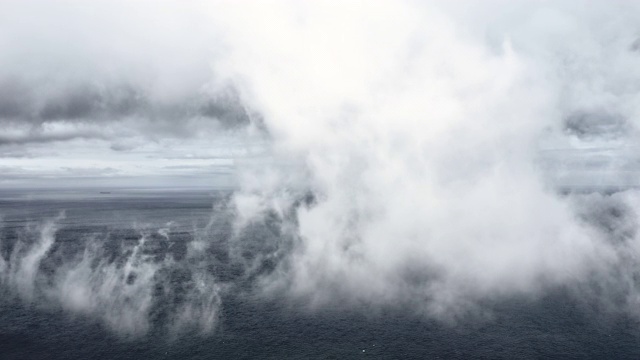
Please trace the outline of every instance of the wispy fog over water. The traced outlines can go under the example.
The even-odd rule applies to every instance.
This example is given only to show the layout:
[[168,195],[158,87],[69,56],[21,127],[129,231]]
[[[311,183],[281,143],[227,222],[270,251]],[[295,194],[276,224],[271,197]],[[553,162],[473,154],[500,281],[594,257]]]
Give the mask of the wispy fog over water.
[[[624,309],[630,291],[623,286],[626,268],[619,267],[616,274],[596,274],[591,280],[566,286],[551,287],[537,295],[503,294],[480,301],[454,322],[438,320],[419,311],[425,299],[416,298],[382,305],[376,300],[352,304],[336,293],[335,302],[318,307],[284,292],[275,293],[264,286],[280,276],[295,252],[295,240],[282,233],[282,220],[275,215],[240,230],[234,227],[229,206],[230,192],[187,191],[173,192],[135,192],[103,194],[91,190],[66,201],[46,193],[29,197],[24,193],[2,193],[1,264],[0,351],[6,359],[141,358],[349,358],[369,355],[377,358],[472,357],[529,357],[552,356],[570,357],[637,356],[640,352],[640,328],[633,313]],[[613,226],[621,230],[611,233],[611,242],[622,242],[628,230],[628,215],[614,197],[588,196],[580,199],[599,211],[583,215],[606,233]],[[602,276],[620,278],[616,281],[598,279]],[[631,255],[625,261],[633,267]]]

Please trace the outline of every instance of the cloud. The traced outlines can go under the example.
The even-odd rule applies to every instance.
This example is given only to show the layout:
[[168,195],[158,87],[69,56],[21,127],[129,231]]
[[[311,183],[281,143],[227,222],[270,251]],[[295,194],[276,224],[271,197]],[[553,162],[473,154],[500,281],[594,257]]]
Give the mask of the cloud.
[[5,124],[5,132],[0,135],[0,146],[5,145],[25,144],[34,143],[44,143],[66,141],[80,138],[97,139],[104,139],[109,136],[103,131],[100,131],[97,127],[87,126],[83,124],[78,125],[62,122],[58,123],[46,123],[41,126],[36,127],[28,126],[12,126],[12,124]]
[[[250,120],[235,96],[223,94],[216,98],[208,98],[203,94],[195,92],[187,98],[174,99],[170,102],[155,103],[144,94],[130,87],[114,86],[110,88],[100,89],[84,85],[69,89],[60,89],[55,94],[43,95],[26,94],[15,90],[12,85],[0,84],[0,94],[11,94],[4,97],[0,105],[0,123],[9,130],[13,128],[21,129],[19,133],[8,131],[0,138],[0,144],[61,141],[80,137],[105,138],[115,138],[125,136],[140,135],[151,138],[156,137],[195,137],[202,131],[209,131],[214,128],[220,131],[249,125]],[[46,134],[53,129],[66,126],[78,128],[65,134]],[[36,90],[39,84],[29,84],[22,87]]]
[[[151,177],[169,173],[175,178],[225,169],[235,157],[234,231],[242,233],[257,223],[273,220],[275,229],[259,246],[283,250],[273,265],[278,270],[259,277],[257,287],[265,293],[285,294],[317,306],[333,302],[384,306],[405,305],[436,318],[453,318],[489,300],[522,295],[534,297],[551,288],[568,287],[588,294],[590,281],[621,292],[627,306],[638,299],[638,289],[615,278],[632,279],[640,265],[633,258],[640,244],[633,228],[638,195],[634,189],[613,196],[572,194],[571,189],[615,189],[638,186],[636,131],[640,113],[638,53],[632,50],[640,32],[637,5],[630,3],[527,2],[515,3],[472,1],[465,3],[373,0],[338,2],[163,2],[155,7],[146,2],[94,2],[66,7],[63,2],[2,3],[0,11],[5,29],[0,36],[0,76],[2,143],[15,149],[40,150],[43,144],[56,143],[56,150],[82,174],[84,168],[111,169],[127,176]],[[39,165],[44,177],[52,168],[25,160],[23,164]],[[45,7],[31,18],[33,4]],[[218,154],[229,154],[227,162],[219,162]]]
[[[603,179],[618,179],[623,169],[616,164],[630,145],[637,117],[637,55],[628,50],[636,34],[637,17],[623,5],[572,12],[568,2],[557,5],[533,2],[505,8],[500,3],[470,3],[482,16],[463,7],[403,1],[297,3],[285,1],[254,5],[252,12],[226,1],[224,10],[213,14],[229,52],[215,67],[241,90],[242,99],[261,114],[272,139],[273,159],[240,170],[240,190],[235,198],[241,225],[274,211],[297,237],[296,247],[275,277],[264,279],[265,288],[279,293],[284,290],[317,306],[331,302],[381,304],[411,303],[422,312],[441,318],[453,317],[486,299],[523,294],[531,296],[553,287],[574,285],[609,267],[624,268],[609,237],[594,230],[593,218],[583,221],[575,215],[581,208],[556,192],[566,179],[581,180],[583,184],[614,186]],[[578,171],[564,166],[564,156],[572,150],[612,146],[603,162],[585,152]],[[565,147],[547,157],[556,164],[555,173],[540,165],[540,149],[554,144]],[[637,185],[638,173],[631,173],[618,185]],[[314,201],[304,207],[299,200],[312,192]]]
[[[109,166],[118,168],[122,176],[135,177],[129,166],[134,161],[151,171],[167,164],[151,163],[153,158],[184,155],[180,150],[172,152],[168,146],[193,147],[184,151],[190,153],[205,146],[219,147],[230,139],[242,138],[244,132],[255,131],[253,116],[239,100],[237,92],[232,86],[217,79],[210,67],[215,55],[221,49],[207,17],[202,14],[203,3],[184,3],[166,1],[151,10],[146,2],[95,2],[90,5],[69,1],[1,2],[0,7],[0,51],[3,55],[0,61],[0,153],[30,153],[32,169],[50,167],[51,154],[87,166],[83,153],[92,154],[101,162],[110,162]],[[47,176],[45,170],[40,174],[33,170],[34,183]]]

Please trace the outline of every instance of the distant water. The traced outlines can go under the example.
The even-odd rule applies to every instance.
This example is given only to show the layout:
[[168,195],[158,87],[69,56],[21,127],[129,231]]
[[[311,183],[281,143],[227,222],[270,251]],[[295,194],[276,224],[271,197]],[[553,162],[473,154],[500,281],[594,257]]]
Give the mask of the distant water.
[[234,230],[225,207],[228,192],[188,191],[165,191],[57,192],[0,192],[0,296],[0,359],[344,359],[364,357],[385,359],[468,358],[640,358],[640,323],[624,314],[600,311],[597,307],[570,294],[570,289],[558,288],[537,299],[511,298],[486,305],[486,315],[443,324],[402,308],[334,307],[311,310],[283,295],[266,298],[255,291],[255,280],[272,271],[289,244],[269,221],[255,225],[229,242]]

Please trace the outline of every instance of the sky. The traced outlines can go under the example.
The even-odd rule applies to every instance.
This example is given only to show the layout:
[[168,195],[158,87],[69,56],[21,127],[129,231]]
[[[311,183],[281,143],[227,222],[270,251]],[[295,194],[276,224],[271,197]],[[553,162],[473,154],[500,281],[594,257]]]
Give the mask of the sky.
[[[566,1],[562,2],[535,1],[516,4],[504,1],[426,2],[407,1],[395,6],[380,0],[370,6],[360,1],[303,5],[290,1],[242,2],[216,1],[26,1],[1,1],[0,7],[0,187],[209,186],[235,187],[240,183],[237,164],[290,163],[299,149],[287,149],[287,160],[273,159],[271,149],[289,145],[281,135],[303,123],[307,131],[294,134],[298,142],[309,141],[309,133],[322,130],[312,110],[304,109],[296,116],[308,116],[307,121],[275,121],[264,117],[288,118],[290,114],[271,114],[276,103],[284,101],[300,101],[299,107],[325,105],[334,100],[345,113],[371,104],[358,104],[354,96],[384,97],[413,66],[401,54],[420,53],[426,45],[419,37],[433,40],[430,45],[444,65],[443,71],[456,71],[461,79],[455,86],[475,86],[492,74],[482,65],[484,55],[511,52],[540,91],[557,103],[537,129],[522,129],[522,133],[546,132],[536,144],[545,176],[561,186],[636,185],[632,142],[622,137],[635,131],[628,118],[635,110],[632,105],[638,36],[631,2]],[[420,99],[406,97],[403,109],[409,112]],[[324,138],[336,139],[336,129],[325,129]],[[261,90],[271,92],[271,99],[256,99]],[[424,69],[441,65],[424,62]],[[259,88],[270,75],[268,88]],[[463,42],[473,44],[463,49],[457,45]],[[475,89],[459,89],[471,95]],[[373,82],[380,70],[379,83]]]
[[240,103],[233,88],[215,81],[212,66],[220,45],[207,23],[208,19],[197,11],[200,7],[188,2],[62,1],[2,1],[0,8],[0,187],[168,186],[228,186],[232,185],[234,158],[248,157],[260,147],[260,139],[246,143],[249,115]]

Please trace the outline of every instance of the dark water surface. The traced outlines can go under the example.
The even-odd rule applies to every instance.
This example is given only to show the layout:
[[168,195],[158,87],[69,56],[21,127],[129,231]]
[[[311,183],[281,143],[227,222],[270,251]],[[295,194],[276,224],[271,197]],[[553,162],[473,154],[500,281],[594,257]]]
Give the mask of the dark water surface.
[[[234,235],[228,217],[222,214],[227,193],[206,191],[112,191],[108,195],[97,192],[5,192],[0,194],[1,237],[0,254],[4,260],[0,306],[0,359],[305,359],[378,358],[382,359],[471,358],[640,358],[640,325],[637,320],[613,311],[605,312],[578,299],[566,289],[556,289],[537,299],[513,298],[487,305],[488,315],[480,319],[461,319],[454,324],[442,324],[402,308],[332,307],[310,310],[282,296],[266,298],[251,290],[256,277],[273,270],[278,255],[286,246],[286,241],[279,242],[277,228],[268,223],[258,224],[245,234]],[[55,224],[52,241],[37,262],[37,248],[46,236],[46,221]],[[191,250],[199,240],[207,245],[199,254]],[[212,324],[204,320],[211,311],[217,313]],[[233,246],[227,239],[236,236]],[[78,296],[66,296],[78,290]],[[87,266],[80,266],[84,258]]]

